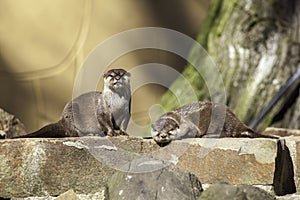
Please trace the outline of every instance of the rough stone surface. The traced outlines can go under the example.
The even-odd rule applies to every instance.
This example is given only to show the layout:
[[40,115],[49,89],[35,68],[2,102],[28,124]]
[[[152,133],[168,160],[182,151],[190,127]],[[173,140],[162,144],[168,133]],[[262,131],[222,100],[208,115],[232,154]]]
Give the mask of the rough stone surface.
[[242,185],[236,185],[238,186],[223,184],[216,184],[211,186],[201,194],[199,200],[218,200],[216,199],[228,200],[274,200],[275,198],[263,190],[252,186]]
[[275,135],[283,137],[292,136],[300,136],[300,130],[295,130],[297,129],[291,130],[293,129],[277,128],[273,127],[269,127],[265,129],[262,134],[267,135]]
[[106,195],[105,194],[106,191],[104,189],[103,191],[92,194],[80,194],[76,195],[78,196],[80,200],[108,200]]
[[289,195],[282,196],[278,196],[277,195],[276,200],[299,200],[300,199],[300,195],[298,194],[291,194]]
[[[84,145],[84,139],[79,138],[69,139],[27,139],[5,140],[0,140],[0,197],[17,197],[40,196],[45,196],[49,195],[56,196],[72,188],[79,193],[96,193],[101,187],[105,187],[108,177],[114,173],[114,170],[110,168],[93,157],[88,151]],[[101,151],[110,151],[105,149]]]
[[77,195],[74,191],[75,190],[70,189],[72,190],[69,190],[66,192],[58,196],[55,200],[80,200]]
[[55,197],[49,196],[46,196],[42,197],[23,197],[25,198],[13,197],[9,199],[11,200],[54,200],[57,198]]
[[[109,189],[109,198],[114,200],[129,199],[144,199],[167,200],[172,200],[176,199],[185,200],[196,200],[199,196],[202,190],[201,184],[196,176],[178,169],[178,168],[173,165],[154,171],[150,172],[140,173],[135,173],[117,172],[109,181],[108,187]],[[144,167],[142,166],[135,166],[138,167]]]
[[[277,140],[261,138],[254,139],[242,138],[224,138],[220,139],[204,138],[189,139],[176,141],[165,147],[161,148],[152,140],[144,140],[140,138],[124,137],[105,138],[97,137],[80,137],[78,138],[44,139],[12,139],[0,140],[0,197],[6,198],[13,197],[46,196],[57,196],[72,188],[78,194],[93,194],[106,187],[108,179],[117,171],[128,173],[145,173],[158,171],[173,164],[184,170],[196,175],[202,183],[213,183],[226,182],[230,184],[243,184],[272,185],[275,168],[275,159],[277,151]],[[290,152],[296,169],[295,177],[300,177],[299,167],[296,147],[300,138],[291,137],[291,141],[287,140],[287,146],[291,143]]]
[[6,112],[2,109],[0,107],[0,139],[6,138],[9,136],[13,136],[24,135],[26,132],[25,127],[21,121],[13,115]]
[[[225,182],[231,184],[252,184],[269,185],[273,183],[273,177],[275,168],[276,146],[276,140],[268,139],[239,139],[235,138],[217,139],[213,140],[204,138],[200,140],[194,140],[178,160],[178,166],[195,174],[200,179],[202,183],[212,183]],[[179,143],[173,145],[180,145],[180,141]]]
[[295,193],[297,190],[299,193],[300,183],[300,170],[299,172],[300,162],[299,158],[300,156],[299,152],[300,150],[299,144],[300,140],[300,130],[280,128],[270,127],[263,132],[263,134],[268,135],[276,135],[281,137],[279,144],[278,142],[277,156],[275,162],[276,169],[274,175],[274,179],[273,183],[274,187],[274,190],[277,195],[283,195]]
[[95,193],[91,194],[76,194],[72,189],[62,194],[57,197],[50,196],[38,197],[32,197],[18,198],[12,197],[11,200],[61,200],[63,199],[68,200],[72,199],[85,200],[108,200],[105,195],[105,191],[103,190],[100,192]]

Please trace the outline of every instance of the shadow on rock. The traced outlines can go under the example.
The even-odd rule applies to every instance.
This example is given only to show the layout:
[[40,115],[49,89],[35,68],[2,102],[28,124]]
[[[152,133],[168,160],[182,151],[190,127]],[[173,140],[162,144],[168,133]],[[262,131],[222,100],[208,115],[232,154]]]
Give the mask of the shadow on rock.
[[289,148],[285,145],[285,140],[279,140],[277,144],[277,156],[275,160],[275,169],[273,182],[274,184],[274,190],[276,195],[282,196],[287,194],[291,194],[296,192],[296,188],[294,180],[294,175],[293,162],[291,157]]

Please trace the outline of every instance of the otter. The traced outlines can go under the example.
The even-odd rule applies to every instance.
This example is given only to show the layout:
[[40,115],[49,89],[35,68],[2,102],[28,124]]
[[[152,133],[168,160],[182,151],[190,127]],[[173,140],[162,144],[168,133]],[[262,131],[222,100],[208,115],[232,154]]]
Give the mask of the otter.
[[185,138],[204,137],[222,138],[223,137],[243,137],[256,138],[260,137],[267,138],[274,138],[272,139],[278,138],[274,136],[264,135],[260,134],[246,126],[243,122],[241,122],[235,114],[226,106],[222,104],[213,103],[209,102],[196,102],[181,107],[175,110],[166,113],[159,117],[151,126],[151,134],[153,139],[161,146],[169,144],[172,140],[176,140]]
[[127,135],[126,130],[130,117],[131,90],[130,89],[130,73],[122,69],[112,69],[103,75],[104,81],[104,87],[103,92],[92,91],[83,94],[68,102],[63,110],[61,118],[58,122],[47,125],[35,132],[19,136],[15,136],[10,138],[57,137],[63,137],[94,136],[108,136]]

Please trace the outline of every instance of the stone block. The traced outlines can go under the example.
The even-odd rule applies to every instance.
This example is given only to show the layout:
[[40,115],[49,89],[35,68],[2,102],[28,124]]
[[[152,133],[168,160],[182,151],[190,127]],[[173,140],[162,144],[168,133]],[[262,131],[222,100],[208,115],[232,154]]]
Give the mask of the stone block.
[[[170,199],[193,200],[197,200],[203,189],[202,188],[201,184],[196,176],[188,172],[180,170],[179,168],[174,165],[170,165],[170,166],[162,168],[159,170],[149,172],[141,173],[136,173],[118,172],[113,175],[110,179],[108,184],[109,192],[109,198],[114,200],[133,199],[145,199],[165,200]],[[145,166],[141,165],[142,166],[137,165],[136,168],[143,167]],[[159,165],[161,163],[155,163]]]
[[273,184],[273,177],[275,169],[275,159],[277,152],[277,141],[272,139],[259,138],[255,139],[243,138],[224,138],[220,139],[202,138],[200,139],[189,139],[173,142],[169,145],[165,147],[165,150],[161,150],[154,156],[176,163],[179,168],[189,171],[194,174],[200,179],[201,183],[208,184],[223,182],[231,184],[246,184],[269,185]]
[[43,196],[57,196],[71,189],[78,194],[93,194],[104,190],[107,185],[107,181],[116,171],[120,171],[133,173],[154,172],[172,164],[176,165],[184,171],[188,171],[196,175],[202,183],[213,183],[226,182],[230,184],[243,184],[272,185],[275,166],[275,160],[277,148],[276,140],[261,138],[254,139],[242,138],[226,138],[220,139],[204,138],[188,139],[176,141],[165,147],[159,147],[153,140],[129,137],[104,138],[98,137],[81,137],[77,138],[43,139],[12,139],[0,140],[0,196],[5,198],[14,197]]
[[24,139],[0,140],[0,197],[18,197],[58,195],[73,188],[77,193],[95,193],[105,186],[107,181],[107,177],[111,176],[114,172],[114,170],[100,162],[91,155],[85,146],[83,138],[68,138],[66,139]]

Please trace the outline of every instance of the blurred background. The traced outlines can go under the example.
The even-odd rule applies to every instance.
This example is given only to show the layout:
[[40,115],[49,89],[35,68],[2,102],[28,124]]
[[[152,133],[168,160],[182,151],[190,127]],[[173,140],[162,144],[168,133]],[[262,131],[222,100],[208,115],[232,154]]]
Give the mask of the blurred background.
[[[196,39],[208,9],[210,1],[206,0],[167,0],[163,1],[155,0],[112,0],[108,1],[100,0],[63,0],[30,0],[22,1],[0,0],[0,107],[17,116],[25,125],[28,131],[33,131],[49,123],[56,122],[59,118],[64,106],[72,97],[73,82],[79,69],[90,52],[99,44],[115,34],[134,28],[151,26],[168,28],[178,31]],[[186,65],[186,61],[175,55],[162,51],[149,49],[132,52],[121,57],[112,63],[108,68],[124,68],[128,70],[136,66],[147,63],[161,63],[171,67],[181,72]],[[138,124],[144,125],[149,123],[148,109],[152,105],[160,102],[160,98],[167,88],[156,85],[146,85],[133,93],[132,110],[133,120]],[[152,74],[141,74],[141,79],[145,76],[155,76]],[[98,81],[103,81],[101,76]]]
[[[178,97],[182,98],[181,105],[199,100],[221,102],[229,106],[240,119],[255,130],[261,131],[270,126],[294,129],[300,129],[300,28],[299,24],[300,14],[300,2],[295,0],[246,1],[230,0],[163,0],[112,0],[108,1],[100,0],[44,0],[40,1],[34,0],[20,1],[0,0],[0,107],[20,118],[30,132],[59,119],[65,104],[74,97],[74,83],[79,84],[76,78],[90,54],[97,46],[116,34],[136,28],[147,27],[160,27],[170,29],[186,35],[200,43],[207,53],[189,44],[188,48],[182,48],[188,56],[189,63],[174,53],[156,49],[147,49],[135,50],[120,56],[111,62],[109,66],[100,66],[101,60],[110,57],[112,53],[128,48],[135,41],[148,41],[147,38],[137,38],[121,41],[118,49],[111,45],[90,64],[97,67],[93,71],[100,68],[106,71],[111,68],[123,68],[130,70],[141,69],[140,65],[149,64],[146,69],[154,69],[155,63],[170,67],[183,75],[182,79],[169,75],[165,76],[168,83],[164,86],[157,84],[145,84],[132,92],[132,118],[136,125],[146,126],[157,116],[158,107],[152,106],[159,104],[167,111],[179,107]],[[159,67],[159,71],[151,70],[142,70],[134,76],[135,80],[164,80],[164,74]],[[169,35],[162,37],[156,34],[158,47],[168,44]],[[142,130],[129,126],[128,131],[130,135],[140,135]],[[79,80],[80,85],[87,85],[92,76]],[[102,91],[103,81],[100,75],[97,90]],[[196,98],[192,98],[187,86],[191,86]],[[193,65],[201,66],[202,70],[199,74]],[[171,44],[181,44],[179,39]],[[211,93],[211,88],[217,88],[215,92]],[[295,80],[289,85],[290,80]]]

